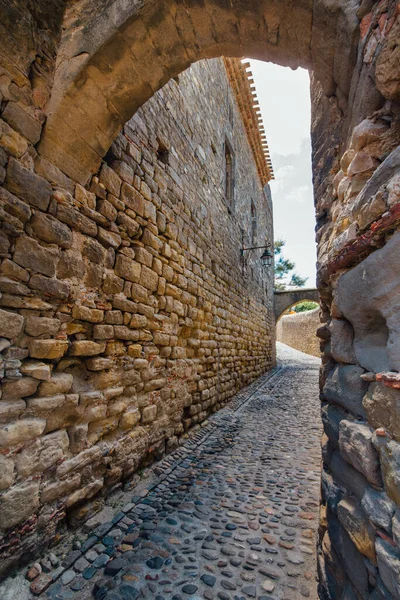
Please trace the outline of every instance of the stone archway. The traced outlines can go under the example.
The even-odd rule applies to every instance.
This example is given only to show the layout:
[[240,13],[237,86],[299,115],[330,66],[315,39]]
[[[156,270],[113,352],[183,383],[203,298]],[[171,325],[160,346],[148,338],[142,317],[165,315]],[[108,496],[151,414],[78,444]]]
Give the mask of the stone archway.
[[309,288],[301,288],[297,289],[282,291],[274,291],[274,297],[275,317],[277,322],[282,314],[289,308],[303,301],[308,300],[314,302],[319,303],[319,295],[317,289]]
[[146,0],[145,4],[125,6],[125,2],[104,3],[104,11],[99,15],[93,13],[81,1],[66,11],[66,23],[60,47],[44,135],[39,146],[41,155],[51,158],[67,175],[84,184],[96,170],[118,132],[135,111],[163,85],[197,60],[224,55],[234,57],[248,56],[274,62],[294,68],[301,66],[312,69],[326,94],[338,92],[343,101],[349,94],[351,76],[355,61],[358,35],[358,18],[342,4],[308,0],[280,2],[273,0],[238,2],[225,1],[189,2],[170,0],[161,4],[155,0]]

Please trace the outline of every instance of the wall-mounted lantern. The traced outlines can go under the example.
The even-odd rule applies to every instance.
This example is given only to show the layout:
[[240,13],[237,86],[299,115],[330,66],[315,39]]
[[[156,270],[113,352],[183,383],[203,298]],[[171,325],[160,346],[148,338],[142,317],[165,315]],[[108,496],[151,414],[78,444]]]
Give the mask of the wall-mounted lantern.
[[264,249],[264,251],[260,259],[263,265],[263,266],[268,267],[272,266],[273,262],[274,255],[271,251],[271,245],[269,242],[267,245],[248,248],[242,248],[241,250],[241,254],[243,258],[245,252],[253,250]]

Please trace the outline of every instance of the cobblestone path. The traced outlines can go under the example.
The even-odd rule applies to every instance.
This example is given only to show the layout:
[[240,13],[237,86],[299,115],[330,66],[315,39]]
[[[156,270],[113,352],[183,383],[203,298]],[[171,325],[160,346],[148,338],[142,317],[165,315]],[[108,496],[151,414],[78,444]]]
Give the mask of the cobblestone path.
[[229,406],[212,417],[197,438],[167,457],[154,470],[159,478],[114,517],[113,522],[104,523],[91,533],[79,551],[72,552],[66,560],[57,580],[39,598],[57,600],[135,600],[139,598],[174,600],[278,600],[317,599],[315,541],[318,513],[321,427],[317,386],[319,361],[280,345],[280,360],[277,368],[263,376],[236,396]]

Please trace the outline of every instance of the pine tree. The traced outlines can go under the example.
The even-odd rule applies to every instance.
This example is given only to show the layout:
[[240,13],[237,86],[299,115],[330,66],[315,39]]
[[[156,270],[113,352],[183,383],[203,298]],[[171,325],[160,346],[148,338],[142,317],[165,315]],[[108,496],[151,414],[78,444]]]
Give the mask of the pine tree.
[[[279,239],[274,242],[275,268],[275,282],[274,286],[276,291],[283,291],[291,287],[303,287],[308,279],[302,277],[295,272],[291,273],[295,268],[295,263],[284,257],[283,251],[286,241]],[[290,278],[288,282],[288,277]]]

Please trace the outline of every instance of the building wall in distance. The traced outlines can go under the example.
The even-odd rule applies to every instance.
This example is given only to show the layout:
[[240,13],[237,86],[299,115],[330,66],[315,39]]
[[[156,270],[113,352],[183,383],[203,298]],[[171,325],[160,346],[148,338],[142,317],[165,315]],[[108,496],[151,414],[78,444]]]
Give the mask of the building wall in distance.
[[281,342],[303,352],[320,358],[321,354],[320,347],[320,341],[316,334],[318,328],[320,324],[319,308],[299,313],[285,315],[280,318],[277,324],[277,341]]

